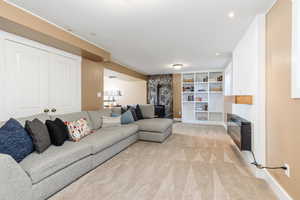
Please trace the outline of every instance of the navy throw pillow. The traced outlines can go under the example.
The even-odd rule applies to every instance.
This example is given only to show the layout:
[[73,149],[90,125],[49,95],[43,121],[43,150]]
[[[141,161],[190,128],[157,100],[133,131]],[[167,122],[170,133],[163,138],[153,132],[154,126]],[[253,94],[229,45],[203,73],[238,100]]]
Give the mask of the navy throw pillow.
[[121,124],[129,124],[134,122],[134,119],[130,110],[128,110],[128,111],[121,115]]
[[33,152],[34,148],[33,144],[32,139],[21,124],[16,120],[14,119],[10,119],[10,120],[6,122],[4,126],[0,128],[0,153],[7,154],[13,158],[18,162],[20,162],[28,155]]

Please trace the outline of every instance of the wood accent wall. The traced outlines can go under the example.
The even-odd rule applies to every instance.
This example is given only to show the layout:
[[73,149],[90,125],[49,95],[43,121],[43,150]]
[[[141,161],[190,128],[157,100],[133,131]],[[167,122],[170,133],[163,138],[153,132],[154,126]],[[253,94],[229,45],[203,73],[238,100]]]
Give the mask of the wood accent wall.
[[271,174],[290,195],[294,199],[300,199],[300,192],[299,188],[300,182],[300,150],[299,146],[300,138],[300,128],[299,124],[300,120],[300,99],[291,99],[291,70],[292,18],[292,1],[284,0],[278,0],[267,15],[266,23],[267,41],[267,58],[266,81],[266,121],[267,143],[267,164],[270,166],[281,166],[285,163],[290,164],[290,177],[286,176],[282,170],[269,170]]
[[128,68],[127,67],[112,61],[107,61],[109,62],[104,62],[104,67],[113,71],[114,71],[128,75],[142,80],[148,80],[148,76],[145,75],[137,72]]
[[174,118],[181,118],[182,114],[182,110],[181,93],[182,89],[181,88],[181,83],[182,77],[181,79],[181,74],[173,74],[173,112]]
[[[86,59],[82,59],[82,110],[98,110],[103,108],[104,83],[104,70],[103,65],[101,62],[97,62]],[[102,96],[99,98],[96,94],[100,92],[101,92]]]
[[96,61],[103,61],[110,60],[111,56],[109,52],[90,43],[77,37],[70,33],[31,14],[8,3],[2,0],[0,3],[0,29],[11,33],[16,34],[47,45],[69,52]]

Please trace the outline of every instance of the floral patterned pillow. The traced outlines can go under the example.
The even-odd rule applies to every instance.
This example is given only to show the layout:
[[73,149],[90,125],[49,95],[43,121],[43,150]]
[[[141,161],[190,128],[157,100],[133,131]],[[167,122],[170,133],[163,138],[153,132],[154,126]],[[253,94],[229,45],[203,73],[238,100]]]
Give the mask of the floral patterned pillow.
[[69,132],[69,138],[73,141],[77,142],[81,140],[84,137],[92,133],[92,132],[88,126],[87,120],[83,118],[76,121],[70,122],[65,122],[68,128]]

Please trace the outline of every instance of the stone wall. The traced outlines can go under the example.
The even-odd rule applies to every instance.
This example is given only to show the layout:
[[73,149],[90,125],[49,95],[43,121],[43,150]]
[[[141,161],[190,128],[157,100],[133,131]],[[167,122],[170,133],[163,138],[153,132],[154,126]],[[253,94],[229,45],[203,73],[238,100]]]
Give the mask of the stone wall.
[[160,105],[165,105],[166,111],[166,116],[169,117],[173,114],[173,99],[172,82],[173,76],[170,74],[166,75],[154,75],[150,76],[148,82],[147,86],[148,90],[148,103],[156,105],[158,104],[157,99],[157,86],[161,84],[160,93],[160,98],[159,96]]

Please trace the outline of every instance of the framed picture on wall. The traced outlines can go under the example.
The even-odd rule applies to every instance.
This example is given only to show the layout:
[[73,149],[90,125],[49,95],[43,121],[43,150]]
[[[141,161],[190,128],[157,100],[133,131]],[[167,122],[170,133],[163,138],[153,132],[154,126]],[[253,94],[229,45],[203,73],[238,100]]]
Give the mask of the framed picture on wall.
[[293,0],[292,3],[293,8],[292,21],[292,60],[291,79],[291,97],[294,98],[300,98],[300,0]]

